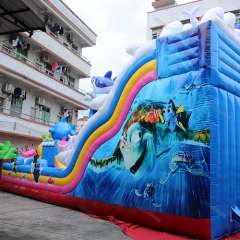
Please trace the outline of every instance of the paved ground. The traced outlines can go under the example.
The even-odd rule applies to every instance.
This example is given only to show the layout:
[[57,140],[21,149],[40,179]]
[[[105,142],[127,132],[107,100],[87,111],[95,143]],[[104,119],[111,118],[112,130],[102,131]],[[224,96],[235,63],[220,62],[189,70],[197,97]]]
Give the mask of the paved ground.
[[1,191],[0,192],[0,239],[3,240],[39,240],[97,240],[128,240],[132,239],[125,235],[120,227],[113,224],[111,222],[89,217],[78,211],[72,210],[41,202],[15,195]]

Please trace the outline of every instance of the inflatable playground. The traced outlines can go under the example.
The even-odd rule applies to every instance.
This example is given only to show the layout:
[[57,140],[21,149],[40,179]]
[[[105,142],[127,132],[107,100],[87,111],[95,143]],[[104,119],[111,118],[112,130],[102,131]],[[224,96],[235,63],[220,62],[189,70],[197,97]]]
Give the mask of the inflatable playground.
[[0,184],[2,190],[43,201],[104,216],[110,215],[120,220],[170,232],[206,239],[219,239],[240,230],[240,160],[240,145],[238,128],[240,124],[240,30],[234,27],[235,17],[232,13],[225,13],[221,7],[212,9],[205,13],[200,22],[195,18],[194,9],[192,13],[184,12],[190,16],[191,24],[183,26],[180,22],[174,22],[165,27],[160,38],[145,43],[129,45],[126,52],[133,56],[114,80],[109,72],[103,77],[93,77],[93,92],[87,95],[91,108],[90,117],[80,132],[76,134],[74,126],[70,127],[63,118],[51,128],[36,151],[28,149],[19,152],[8,142],[0,145],[0,159],[12,158],[12,163],[3,163]]

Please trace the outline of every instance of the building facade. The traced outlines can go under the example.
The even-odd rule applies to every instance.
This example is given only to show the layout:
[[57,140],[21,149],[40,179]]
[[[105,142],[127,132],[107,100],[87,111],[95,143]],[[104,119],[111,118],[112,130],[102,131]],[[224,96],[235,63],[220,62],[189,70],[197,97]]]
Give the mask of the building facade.
[[14,147],[20,148],[29,147],[37,147],[41,140],[41,135],[46,134],[53,124],[65,116],[69,124],[77,124],[78,110],[89,109],[88,102],[84,101],[85,92],[79,88],[79,82],[82,78],[90,78],[91,62],[82,55],[82,49],[86,47],[91,47],[96,44],[96,34],[76,15],[68,7],[62,0],[29,0],[19,1],[20,5],[10,2],[14,0],[4,0],[0,12],[1,29],[4,29],[4,23],[13,22],[12,17],[16,23],[20,22],[24,25],[23,20],[19,19],[17,14],[29,11],[38,17],[44,26],[44,31],[40,30],[23,31],[14,31],[9,24],[9,29],[4,31],[0,31],[0,142],[10,141]]
[[206,11],[215,7],[222,7],[225,12],[231,12],[235,14],[236,18],[236,24],[240,23],[240,1],[232,0],[212,0],[214,1],[205,0],[193,1],[189,3],[178,5],[177,1],[173,0],[157,0],[151,4],[153,5],[154,11],[147,13],[147,28],[146,39],[151,40],[159,37],[162,31],[163,27],[172,22],[177,21],[181,21],[183,25],[190,22],[187,16],[181,13],[184,10],[190,11],[194,9],[194,7],[200,5],[200,8],[197,13],[196,17],[200,18]]

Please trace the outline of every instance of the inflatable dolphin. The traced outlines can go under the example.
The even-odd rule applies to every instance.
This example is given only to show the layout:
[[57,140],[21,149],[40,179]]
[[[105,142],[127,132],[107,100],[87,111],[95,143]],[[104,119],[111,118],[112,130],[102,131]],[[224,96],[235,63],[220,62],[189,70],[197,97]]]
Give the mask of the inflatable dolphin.
[[93,85],[93,92],[87,92],[87,94],[84,98],[85,101],[91,101],[90,106],[90,110],[89,117],[90,117],[96,113],[98,109],[102,106],[104,101],[105,101],[106,96],[110,91],[111,90],[113,85],[116,78],[112,79],[112,71],[108,71],[103,77],[97,76],[93,76],[91,80],[91,81]]

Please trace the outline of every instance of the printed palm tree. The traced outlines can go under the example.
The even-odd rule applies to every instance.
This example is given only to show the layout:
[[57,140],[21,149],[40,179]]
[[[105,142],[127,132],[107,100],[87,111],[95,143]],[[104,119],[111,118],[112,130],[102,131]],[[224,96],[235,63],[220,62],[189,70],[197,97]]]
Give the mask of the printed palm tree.
[[17,154],[17,149],[12,147],[11,143],[8,141],[7,141],[3,144],[4,143],[0,143],[0,161],[4,159],[11,159],[16,158]]

